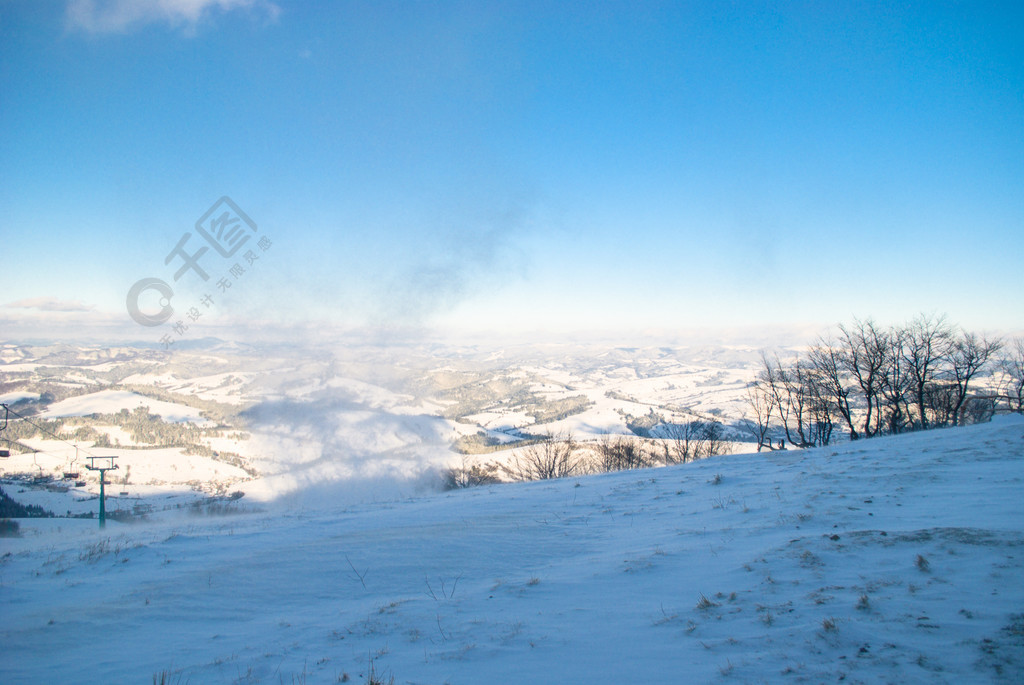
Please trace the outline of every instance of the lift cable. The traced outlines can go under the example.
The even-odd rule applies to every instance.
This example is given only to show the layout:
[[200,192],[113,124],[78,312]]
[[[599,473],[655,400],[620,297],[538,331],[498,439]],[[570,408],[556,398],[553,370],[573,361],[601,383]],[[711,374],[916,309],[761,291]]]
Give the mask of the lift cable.
[[[76,460],[77,458],[77,451],[80,450],[90,457],[98,458],[86,449],[79,446],[66,440],[47,428],[34,422],[27,417],[11,409],[7,404],[2,404],[7,413],[25,421],[37,429],[50,436],[56,440],[64,443],[76,449]],[[36,452],[47,452],[44,450],[33,450]],[[15,441],[18,444],[26,448],[21,442]],[[5,428],[6,426],[6,417],[5,419]]]

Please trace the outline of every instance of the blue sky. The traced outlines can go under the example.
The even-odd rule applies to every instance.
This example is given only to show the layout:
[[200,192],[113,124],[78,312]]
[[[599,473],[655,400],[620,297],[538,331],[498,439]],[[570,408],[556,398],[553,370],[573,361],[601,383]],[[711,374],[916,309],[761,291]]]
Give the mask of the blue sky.
[[[0,0],[0,313],[8,333],[33,317],[79,316],[80,322],[127,321],[126,292],[142,277],[160,278],[173,287],[175,313],[165,325],[138,332],[158,339],[191,308],[204,309],[187,336],[239,321],[345,326],[420,326],[491,331],[612,331],[626,335],[698,328],[827,325],[857,316],[895,323],[931,311],[978,330],[1024,329],[1024,40],[1024,7],[1019,3],[801,3],[299,2],[251,0]],[[179,260],[164,261],[187,231],[192,253],[205,244],[194,224],[225,194],[257,225],[244,275],[228,274],[244,251],[227,260],[209,249],[201,260],[213,280],[204,282],[192,271],[173,281]]]

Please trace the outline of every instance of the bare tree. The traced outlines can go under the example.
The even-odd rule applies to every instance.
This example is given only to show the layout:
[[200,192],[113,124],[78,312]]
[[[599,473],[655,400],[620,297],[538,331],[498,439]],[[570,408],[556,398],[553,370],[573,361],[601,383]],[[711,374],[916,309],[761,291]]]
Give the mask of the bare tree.
[[1004,396],[1010,410],[1019,413],[1024,412],[1024,337],[1013,340],[1013,344],[1001,360],[1000,367],[1003,376],[1000,390],[1000,394]]
[[913,395],[917,405],[919,425],[926,430],[929,426],[928,408],[929,404],[929,389],[934,383],[941,365],[948,355],[951,330],[944,316],[937,317],[921,314],[908,324],[905,330],[901,350],[906,372],[909,378]]
[[783,367],[777,355],[771,360],[766,353],[761,355],[762,367],[760,381],[765,389],[770,392],[778,419],[785,433],[785,438],[791,444],[801,447],[810,447],[815,445],[807,436],[810,411],[804,378],[805,367],[799,358],[789,367]]
[[888,331],[889,351],[887,355],[881,383],[881,392],[883,400],[882,410],[885,415],[884,424],[889,433],[895,434],[903,432],[912,420],[910,402],[912,379],[908,372],[903,349],[907,335],[903,327],[894,327]]
[[999,396],[970,394],[971,385],[1003,347],[1002,341],[955,329],[942,317],[920,315],[907,324],[885,330],[869,319],[838,327],[841,333],[837,340],[820,338],[807,354],[784,365],[777,357],[762,353],[762,367],[755,383],[747,390],[747,400],[757,422],[746,419],[745,429],[757,439],[760,449],[764,446],[770,418],[777,417],[789,443],[801,448],[829,443],[833,423],[842,420],[852,440],[884,433],[899,433],[915,427],[926,429],[932,425],[961,424],[967,419],[984,420],[994,409],[996,400],[1004,397],[1010,406],[1021,410],[1024,398],[1024,342],[1017,341],[1016,356],[1008,355],[1002,360]]
[[856,320],[850,327],[840,325],[842,352],[840,358],[843,368],[856,381],[863,399],[865,410],[861,427],[862,433],[865,437],[874,437],[882,428],[882,387],[884,380],[884,372],[892,349],[888,333],[879,327],[870,319],[864,321]]
[[1002,348],[1003,342],[997,339],[991,340],[962,330],[951,343],[949,353],[950,372],[953,383],[952,389],[951,416],[953,425],[959,425],[962,421],[962,411],[968,396],[968,385],[977,374],[994,356]]
[[[846,383],[844,369],[846,365],[842,351],[829,341],[820,340],[818,344],[810,350],[809,361],[815,372],[808,388],[810,396],[815,400],[812,407],[815,418],[816,433],[820,433],[826,425],[830,434],[832,421],[829,405],[833,406],[847,426],[851,440],[860,439],[851,407],[852,388]],[[814,444],[827,444],[827,439],[823,441],[815,439]]]
[[933,381],[926,385],[924,396],[930,419],[931,426],[942,426],[952,423],[953,409],[955,401],[955,384],[946,378],[942,378]]
[[579,455],[578,445],[571,434],[555,435],[549,430],[540,441],[523,448],[501,467],[502,471],[513,480],[523,481],[552,479],[575,475],[583,471],[583,460]]
[[807,391],[810,397],[810,434],[812,443],[816,445],[826,445],[830,443],[834,425],[834,417],[833,404],[819,375],[812,371],[808,376],[807,383]]
[[772,361],[765,353],[762,357],[763,366],[759,380],[764,388],[771,394],[777,415],[785,432],[787,441],[797,447],[810,447],[827,443],[831,435],[831,409],[825,399],[816,373],[809,363],[798,358],[789,365],[784,367],[777,356]]
[[744,427],[755,438],[758,453],[765,448],[770,450],[774,449],[769,435],[771,417],[775,409],[773,395],[763,387],[760,382],[755,382],[748,385],[746,390],[747,404],[754,418],[745,418]]

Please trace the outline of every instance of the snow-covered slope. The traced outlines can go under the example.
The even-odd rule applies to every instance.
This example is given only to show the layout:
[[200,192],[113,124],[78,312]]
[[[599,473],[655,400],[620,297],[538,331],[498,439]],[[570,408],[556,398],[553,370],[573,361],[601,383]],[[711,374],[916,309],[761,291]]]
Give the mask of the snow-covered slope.
[[97,530],[95,521],[23,521],[24,537],[2,540],[0,572],[0,682],[151,683],[154,674],[168,670],[174,683],[292,683],[365,682],[369,665],[403,683],[949,682],[1022,682],[1024,672],[1024,418],[1003,416],[990,424],[853,443],[823,449],[720,457],[680,467],[478,489],[354,508],[329,505],[329,492],[307,499],[317,506],[272,504],[263,512],[216,518],[174,518]]
[[157,415],[169,422],[181,422],[188,421],[199,424],[210,423],[201,416],[199,411],[173,403],[156,400],[130,392],[106,390],[67,399],[52,405],[41,415],[45,418],[54,418],[76,416],[85,416],[96,413],[111,414],[123,410],[132,411],[140,407],[147,407],[150,413]]

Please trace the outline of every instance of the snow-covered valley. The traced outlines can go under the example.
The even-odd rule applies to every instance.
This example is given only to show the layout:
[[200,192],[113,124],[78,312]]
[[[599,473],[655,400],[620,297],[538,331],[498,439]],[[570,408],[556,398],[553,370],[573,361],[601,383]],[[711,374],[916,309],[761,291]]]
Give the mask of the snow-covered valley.
[[721,421],[738,451],[751,448],[742,427],[745,389],[758,355],[752,347],[648,348],[561,346],[501,350],[423,346],[393,349],[367,345],[347,347],[253,347],[213,342],[200,350],[7,345],[0,360],[1,399],[14,411],[12,429],[3,434],[12,456],[0,462],[1,477],[18,478],[21,500],[61,513],[83,514],[95,508],[99,478],[84,469],[89,456],[114,456],[118,465],[108,492],[113,512],[176,507],[183,500],[242,492],[247,502],[268,501],[327,482],[375,484],[349,489],[348,502],[399,496],[435,487],[438,471],[463,461],[501,462],[518,446],[545,433],[572,435],[577,441],[595,443],[607,435],[642,436],[647,426],[697,417]]

